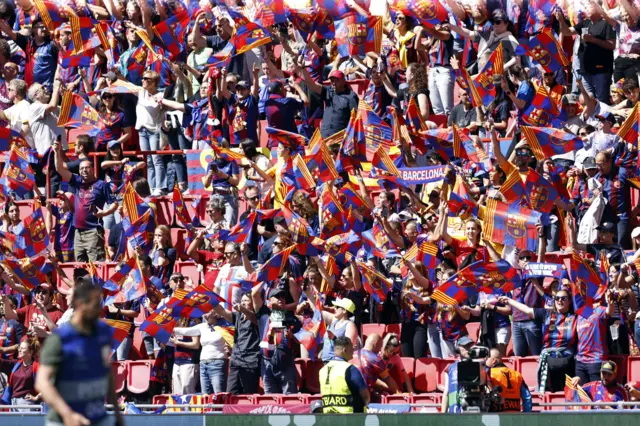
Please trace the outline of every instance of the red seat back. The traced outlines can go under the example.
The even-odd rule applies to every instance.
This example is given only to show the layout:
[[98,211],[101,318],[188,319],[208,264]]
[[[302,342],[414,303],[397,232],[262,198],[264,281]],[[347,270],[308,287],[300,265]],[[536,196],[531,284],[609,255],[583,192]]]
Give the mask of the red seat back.
[[422,392],[431,392],[437,390],[439,365],[440,360],[436,358],[420,358],[415,361],[415,390]]
[[118,394],[124,391],[127,379],[127,362],[125,361],[119,362],[115,361],[117,362],[112,362],[112,369],[114,380],[114,384],[115,392]]
[[448,358],[446,359],[441,359],[439,365],[439,372],[437,378],[438,379],[437,388],[440,391],[444,392],[444,387],[445,377],[448,371],[448,367],[457,360]]
[[194,285],[198,285],[200,282],[200,273],[198,270],[198,265],[192,261],[187,262],[176,262],[174,269],[181,273],[186,277],[190,277],[194,284]]
[[321,360],[307,360],[306,365],[304,372],[304,378],[305,386],[308,391],[313,394],[320,393],[319,373],[324,364]]
[[153,362],[146,360],[140,361],[129,361],[127,375],[127,385],[128,389],[131,393],[140,394],[145,392],[149,389],[150,383],[150,378],[152,363]]
[[628,365],[627,363],[627,380],[630,382],[636,382],[640,381],[640,356],[631,356],[627,358]]
[[470,322],[466,324],[466,328],[469,336],[474,342],[477,342],[480,330],[481,323],[479,322]]
[[[565,403],[565,397],[564,392],[549,392],[544,394],[544,403]],[[561,406],[557,406],[553,407],[544,407],[544,411],[566,411],[566,408]]]
[[381,337],[383,337],[385,330],[385,325],[383,324],[362,324],[362,336],[363,344],[365,343],[368,336],[372,334],[377,334]]
[[539,358],[538,356],[531,356],[527,357],[521,357],[515,358],[514,364],[515,370],[519,372],[523,377],[523,379],[530,389],[536,389],[538,386],[537,373]]
[[[427,394],[413,395],[411,398],[411,404],[441,404],[442,400],[442,394],[436,393],[429,393]],[[413,407],[412,412],[428,413],[436,413],[440,412],[440,407],[429,407],[423,406],[421,407]]]
[[415,367],[416,361],[414,358],[410,357],[401,357],[402,365],[410,379],[413,384],[415,377]]
[[398,335],[399,338],[401,334],[401,330],[402,324],[400,323],[396,324],[390,324],[386,325],[385,334],[394,333]]

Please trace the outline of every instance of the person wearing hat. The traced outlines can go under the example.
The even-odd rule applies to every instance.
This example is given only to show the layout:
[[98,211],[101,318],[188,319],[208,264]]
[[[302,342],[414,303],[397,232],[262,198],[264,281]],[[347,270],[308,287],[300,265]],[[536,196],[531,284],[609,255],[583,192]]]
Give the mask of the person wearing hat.
[[359,348],[357,327],[349,318],[355,313],[356,309],[354,302],[347,298],[343,298],[332,301],[332,305],[336,308],[330,323],[327,328],[327,331],[324,337],[324,341],[322,355],[322,360],[326,363],[334,357],[334,339],[341,337],[347,337],[351,342],[355,342],[353,346],[357,349]]
[[276,80],[269,83],[268,89],[269,97],[265,103],[265,112],[268,126],[274,128],[287,131],[293,133],[297,133],[297,126],[295,120],[298,114],[302,112],[304,107],[308,107],[310,104],[307,95],[294,77],[292,77],[283,84],[281,80]]
[[334,413],[339,414],[362,413],[370,401],[370,393],[364,378],[356,366],[348,362],[353,358],[354,346],[349,337],[344,336],[333,339],[333,345],[335,352],[320,371],[319,376],[323,406],[323,413]]
[[315,82],[305,67],[296,67],[296,72],[303,77],[310,90],[320,95],[324,104],[324,112],[320,130],[323,138],[327,138],[346,128],[349,122],[351,115],[351,111],[357,108],[359,101],[357,94],[353,92],[346,82],[344,73],[336,69],[332,70],[329,75],[330,86],[326,86]]
[[457,340],[456,349],[457,360],[451,364],[445,369],[444,382],[443,386],[444,390],[442,399],[441,410],[442,413],[459,413],[462,411],[461,402],[459,398],[458,377],[458,365],[461,360],[469,359],[469,351],[475,344],[473,340],[467,335],[463,335]]
[[602,251],[610,264],[624,263],[625,256],[621,246],[617,243],[616,236],[617,227],[614,223],[607,221],[603,222],[596,227],[598,234],[598,242],[595,244],[582,244],[577,242],[577,235],[575,221],[573,218],[568,217],[567,220],[571,234],[569,240],[569,247],[592,254],[595,258],[596,267],[600,269],[601,255]]
[[[31,304],[18,309],[14,310],[6,294],[3,301],[5,312],[5,318],[8,320],[15,320],[22,324],[24,330],[26,330],[26,334],[23,338],[27,336],[32,337],[37,337],[42,343],[52,330],[44,314],[47,314],[50,320],[54,324],[62,317],[63,313],[53,302],[54,287],[46,281],[35,288],[34,302]],[[8,277],[17,283],[17,277],[12,272]]]
[[[125,146],[125,144],[131,137],[131,125],[126,118],[124,111],[120,107],[122,100],[121,95],[117,95],[106,90],[100,94],[100,98],[94,101],[98,104],[97,108],[104,125],[96,136],[96,147],[100,150],[104,150],[107,143],[114,140],[119,142],[121,146]],[[85,71],[81,69],[80,73],[86,75]]]
[[[265,394],[288,394],[297,393],[297,377],[293,349],[296,343],[293,333],[302,327],[291,308],[291,300],[289,292],[279,287],[275,287],[264,292],[264,297],[261,291],[252,291],[253,300],[261,336],[263,336],[260,345],[262,356],[261,375],[264,386]],[[292,307],[297,306],[297,301]]]
[[[562,96],[562,110],[566,112],[567,122],[564,127],[568,128],[573,134],[578,134],[580,129],[587,124],[585,122],[582,118],[578,113],[578,96],[571,94],[566,94]],[[563,155],[561,158],[571,159],[574,157],[567,157]]]
[[577,190],[574,189],[574,196],[570,201],[571,206],[577,206],[578,210],[578,214],[577,217],[579,224],[595,198],[593,191],[589,186],[589,179],[593,178],[598,172],[594,157],[586,157],[581,163],[581,167],[584,174],[578,174],[577,177],[578,180],[574,186]]
[[[583,385],[582,388],[589,396],[593,402],[610,402],[629,401],[629,396],[625,387],[617,382],[618,366],[614,361],[603,361],[600,371],[600,380],[592,381]],[[575,387],[581,383],[580,377],[573,377],[572,383]],[[596,409],[606,409],[617,408],[614,404],[610,407],[592,407]]]
[[[229,134],[230,144],[237,147],[242,139],[249,138],[259,143],[257,130],[258,126],[259,113],[258,109],[259,89],[259,77],[260,69],[254,63],[252,84],[244,80],[239,81],[236,85],[236,93],[232,94],[224,84],[219,85],[224,102],[224,107],[228,114]],[[225,80],[227,73],[224,67],[220,73]]]

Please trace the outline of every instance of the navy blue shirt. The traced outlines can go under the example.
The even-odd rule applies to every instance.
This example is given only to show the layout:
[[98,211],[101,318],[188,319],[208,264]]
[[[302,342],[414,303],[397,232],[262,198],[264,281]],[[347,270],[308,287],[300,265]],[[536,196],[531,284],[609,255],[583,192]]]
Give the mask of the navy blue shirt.
[[84,230],[102,228],[103,226],[101,220],[95,216],[97,209],[104,209],[105,205],[113,203],[112,195],[109,184],[102,180],[96,180],[88,184],[83,182],[79,175],[73,174],[69,182],[69,186],[74,196],[74,207],[73,226],[77,229]]
[[323,100],[325,109],[323,119],[321,125],[321,134],[323,138],[327,138],[340,131],[346,128],[349,122],[352,110],[358,108],[359,97],[347,86],[343,92],[337,94],[330,86],[322,86],[321,96]]
[[298,112],[303,111],[304,103],[294,98],[274,94],[269,96],[269,98],[265,104],[265,112],[267,121],[269,126],[278,129],[288,131],[293,133],[297,133],[297,128],[295,118]]
[[[232,177],[239,174],[239,169],[238,165],[234,162],[230,162],[220,159],[216,159],[218,160],[214,160],[207,165],[207,174],[213,169],[213,165],[217,165],[217,169]],[[232,186],[227,180],[223,179],[219,179],[214,176],[211,185],[215,188],[228,188]]]
[[29,85],[34,82],[42,84],[50,88],[52,87],[58,62],[58,51],[51,40],[47,40],[42,44],[37,46],[34,39],[26,37],[17,32],[15,42],[26,54],[25,80]]
[[226,106],[228,113],[229,134],[231,145],[238,146],[241,140],[247,138],[251,139],[258,144],[259,141],[257,131],[259,114],[258,109],[258,101],[254,96],[250,95],[241,101],[236,95],[232,95],[226,102]]

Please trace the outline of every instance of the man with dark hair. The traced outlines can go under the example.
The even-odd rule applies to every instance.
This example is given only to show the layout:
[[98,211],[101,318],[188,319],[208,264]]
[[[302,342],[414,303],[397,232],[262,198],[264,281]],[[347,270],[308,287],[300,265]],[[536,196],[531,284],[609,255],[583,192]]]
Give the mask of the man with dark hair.
[[[118,207],[118,203],[113,201],[109,184],[95,177],[92,162],[86,159],[79,165],[79,175],[71,174],[64,160],[60,143],[56,142],[53,146],[56,170],[64,181],[68,182],[74,196],[74,208],[73,225],[76,230],[74,242],[74,252],[76,261],[82,262],[91,261],[105,261],[104,238],[104,229],[101,219],[115,212]],[[103,210],[107,204],[109,207]]]
[[320,371],[320,382],[324,413],[338,413],[342,414],[363,412],[370,401],[370,392],[362,375],[357,368],[349,363],[353,356],[354,349],[351,340],[347,337],[338,337],[333,340],[334,356]]
[[104,403],[113,404],[117,425],[123,424],[114,387],[110,358],[113,330],[104,322],[100,321],[102,310],[101,288],[94,286],[90,280],[85,280],[74,287],[72,302],[74,314],[70,322],[55,330],[45,343],[40,356],[40,365],[36,380],[36,387],[41,393],[42,398],[48,405],[47,424],[54,425],[62,424],[69,425],[108,425],[109,421]]

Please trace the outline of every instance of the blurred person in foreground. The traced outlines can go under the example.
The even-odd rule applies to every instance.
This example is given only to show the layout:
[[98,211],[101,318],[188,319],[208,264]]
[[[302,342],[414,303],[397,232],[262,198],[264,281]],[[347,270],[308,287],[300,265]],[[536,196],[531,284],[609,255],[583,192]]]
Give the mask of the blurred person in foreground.
[[[36,387],[41,393],[42,400],[49,405],[49,409],[45,423],[47,426],[114,425],[120,426],[124,424],[118,405],[111,368],[112,328],[100,320],[102,310],[101,289],[95,286],[87,279],[75,285],[72,303],[74,314],[70,322],[55,330],[46,341],[41,353],[40,365],[36,380]],[[107,414],[104,401],[114,405],[115,419]]]
[[507,412],[532,412],[532,397],[527,385],[519,372],[509,368],[503,363],[500,349],[494,348],[490,350],[490,357],[486,360],[486,365],[489,369],[488,376],[492,389],[501,388],[502,405],[494,411]]

